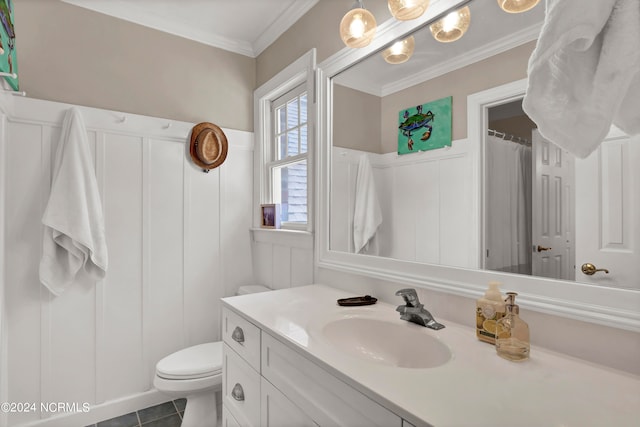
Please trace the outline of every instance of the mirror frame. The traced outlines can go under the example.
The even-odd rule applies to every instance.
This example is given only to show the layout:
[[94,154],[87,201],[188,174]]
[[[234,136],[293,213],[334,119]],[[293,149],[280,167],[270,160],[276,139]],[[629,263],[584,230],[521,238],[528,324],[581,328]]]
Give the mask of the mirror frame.
[[[451,10],[457,9],[472,0],[433,0],[427,12],[421,17],[412,21],[395,21],[391,19],[378,27],[377,35],[369,46],[361,49],[344,48],[318,65],[316,72],[317,104],[316,150],[317,154],[316,183],[316,216],[315,263],[316,269],[323,268],[442,292],[475,299],[483,294],[489,281],[496,280],[504,283],[505,289],[518,292],[521,307],[544,313],[636,332],[640,332],[640,291],[636,290],[615,288],[537,277],[413,262],[381,257],[334,251],[330,250],[329,244],[332,137],[332,78],[356,63],[377,52],[395,40],[401,39]],[[481,132],[482,120],[486,120],[488,107],[502,103],[495,100],[497,91],[503,91],[504,100],[523,95],[526,89],[526,79],[468,96],[467,108],[468,120],[468,135],[476,135]],[[474,201],[478,215],[481,215],[480,192],[482,188],[481,140],[474,161],[474,176],[477,176],[480,188]],[[482,236],[472,236],[477,240]]]

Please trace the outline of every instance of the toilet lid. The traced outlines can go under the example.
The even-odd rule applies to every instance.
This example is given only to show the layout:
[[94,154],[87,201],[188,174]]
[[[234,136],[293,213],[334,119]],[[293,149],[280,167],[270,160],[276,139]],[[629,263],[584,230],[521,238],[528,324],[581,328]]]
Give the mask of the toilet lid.
[[222,342],[213,342],[192,346],[169,355],[158,362],[156,366],[156,372],[159,377],[167,379],[195,379],[220,374],[222,370]]

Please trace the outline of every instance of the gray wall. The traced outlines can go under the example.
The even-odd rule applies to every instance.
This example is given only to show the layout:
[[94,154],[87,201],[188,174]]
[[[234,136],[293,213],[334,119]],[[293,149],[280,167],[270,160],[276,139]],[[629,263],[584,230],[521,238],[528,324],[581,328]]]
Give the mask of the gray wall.
[[380,125],[381,111],[381,98],[346,87],[334,84],[333,89],[334,110],[333,121],[334,138],[333,142],[334,146],[382,154]]
[[192,122],[209,121],[224,127],[248,131],[253,131],[253,91],[255,87],[256,59],[212,47],[55,0],[20,0],[14,2],[17,56],[20,86],[29,97]]

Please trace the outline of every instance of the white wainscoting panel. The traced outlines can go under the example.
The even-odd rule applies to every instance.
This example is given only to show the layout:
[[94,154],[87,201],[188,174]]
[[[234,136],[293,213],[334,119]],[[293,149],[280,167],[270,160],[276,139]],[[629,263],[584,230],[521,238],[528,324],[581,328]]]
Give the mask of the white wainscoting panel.
[[[40,282],[38,272],[42,242],[41,218],[49,195],[52,163],[58,141],[62,118],[69,105],[22,98],[7,115],[6,128],[0,147],[3,157],[0,182],[4,182],[2,197],[4,268],[2,275],[7,342],[6,363],[8,374],[5,399],[16,402],[86,402],[100,407],[101,417],[107,416],[109,402],[120,408],[131,395],[148,401],[156,362],[167,354],[190,345],[219,339],[220,297],[233,295],[239,285],[255,283],[252,271],[250,227],[253,174],[253,133],[224,129],[230,144],[227,160],[222,166],[205,174],[191,163],[187,150],[187,138],[193,124],[81,107],[87,127],[104,209],[109,265],[106,278],[96,283],[82,277],[60,296],[55,298]],[[11,415],[4,421],[10,426],[35,423],[58,414],[35,412]]]
[[313,258],[313,235],[307,232],[283,230],[253,229],[252,233],[253,237],[252,242],[253,246],[254,272],[257,283],[273,289],[281,289],[312,284],[314,279],[313,274],[314,267]]
[[[394,152],[383,155],[368,153],[374,172],[374,176],[383,214],[383,221],[378,230],[378,246],[380,255],[397,259],[462,267],[472,267],[476,261],[477,249],[471,236],[475,236],[474,225],[468,221],[468,213],[473,209],[472,202],[477,186],[473,179],[472,159],[473,151],[468,140],[453,141],[453,148],[398,156]],[[333,151],[331,205],[330,250],[353,251],[353,217],[358,159],[363,152],[336,147]]]

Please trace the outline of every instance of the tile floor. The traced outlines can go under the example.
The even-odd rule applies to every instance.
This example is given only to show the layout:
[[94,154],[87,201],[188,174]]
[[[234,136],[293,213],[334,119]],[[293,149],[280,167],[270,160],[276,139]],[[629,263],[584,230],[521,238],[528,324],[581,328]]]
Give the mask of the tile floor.
[[180,427],[186,403],[186,399],[179,399],[143,409],[111,419],[99,422],[88,427]]

